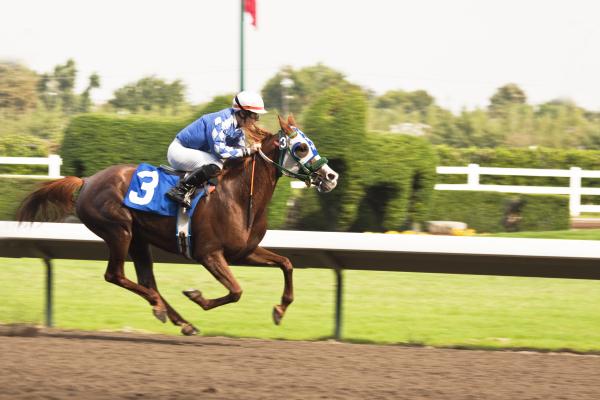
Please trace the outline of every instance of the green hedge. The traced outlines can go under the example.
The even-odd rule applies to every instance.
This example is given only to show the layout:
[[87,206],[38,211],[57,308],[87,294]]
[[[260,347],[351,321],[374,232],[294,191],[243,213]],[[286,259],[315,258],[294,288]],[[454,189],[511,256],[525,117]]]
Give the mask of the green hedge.
[[[429,220],[449,220],[465,222],[469,227],[474,229],[478,232],[531,231],[569,230],[570,222],[568,197],[553,195],[539,195],[511,194],[491,192],[457,191],[435,191],[429,214]],[[516,219],[506,219],[510,212]]]
[[[288,178],[282,178],[274,195],[269,211],[270,228],[296,228],[313,230],[376,231],[407,228],[425,221],[435,176],[436,156],[431,146],[423,139],[386,133],[366,133],[367,102],[363,92],[357,89],[344,91],[335,88],[324,92],[308,109],[301,128],[312,138],[322,154],[330,160],[330,166],[340,173],[340,183],[336,190],[327,194],[319,194],[315,190],[291,191]],[[166,162],[167,147],[174,137],[190,120],[166,118],[131,116],[88,115],[74,117],[66,131],[60,154],[64,161],[62,173],[66,175],[88,176],[113,164],[147,162],[156,165]],[[202,113],[223,107],[230,101],[228,97],[219,97],[202,109]]]
[[301,229],[345,231],[381,231],[408,228],[425,220],[434,183],[437,160],[434,150],[428,142],[419,138],[388,133],[366,132],[367,101],[362,91],[349,89],[343,92],[335,87],[324,92],[310,105],[305,113],[303,129],[313,139],[321,154],[329,159],[331,167],[340,173],[338,187],[331,193],[321,194],[313,190],[303,191],[296,200],[299,215],[293,227]]
[[[60,154],[63,158],[62,175],[89,176],[102,169],[115,164],[137,164],[143,162],[147,162],[154,165],[167,164],[166,155],[168,146],[178,132],[189,123],[190,119],[182,119],[130,116],[119,117],[106,115],[89,114],[73,118],[66,131]],[[286,206],[291,191],[288,180],[284,178],[275,193],[269,211],[270,228],[284,228],[287,219]],[[201,109],[202,114],[227,107],[230,101],[229,96],[220,96]]]
[[16,211],[24,197],[35,189],[43,181],[38,179],[32,179],[0,178],[0,185],[3,189],[0,198],[0,220],[14,220]]
[[279,181],[268,207],[268,219],[269,229],[286,229],[289,224],[289,219],[291,215],[287,212],[289,211],[288,204],[293,195],[290,185],[290,178],[282,177]]
[[62,175],[89,176],[102,169],[115,164],[135,164],[146,162],[157,165],[166,163],[166,154],[168,146],[176,135],[189,121],[180,119],[133,116],[116,117],[107,115],[88,114],[73,118],[66,131],[60,153],[63,158]]
[[[539,168],[567,168],[572,164],[588,169],[600,169],[600,152],[571,150],[477,149],[454,149],[442,146],[433,147],[422,138],[378,132],[366,132],[367,102],[364,93],[358,90],[341,91],[333,88],[322,93],[306,110],[301,127],[314,141],[322,155],[329,159],[331,167],[340,173],[339,187],[331,193],[321,194],[313,190],[291,190],[288,178],[282,178],[276,190],[269,210],[270,228],[293,228],[311,230],[357,231],[379,231],[408,229],[429,219],[437,213],[439,219],[463,219],[462,214],[474,220],[472,205],[477,203],[482,212],[481,222],[476,222],[475,229],[489,231],[501,230],[499,226],[503,210],[497,203],[506,201],[507,196],[496,193],[470,193],[469,201],[457,201],[453,207],[444,207],[438,202],[442,192],[435,192],[438,211],[430,209],[437,165],[463,165],[477,163],[483,166],[523,166]],[[166,162],[166,150],[176,133],[190,122],[190,118],[183,119],[131,116],[88,115],[75,117],[67,129],[61,151],[64,162],[62,173],[66,175],[88,176],[112,164],[148,162],[157,165]],[[533,184],[531,178],[499,177],[493,181],[500,184]],[[554,215],[555,204],[535,200],[539,212]],[[568,217],[558,224],[551,216],[538,219],[549,222],[551,227],[560,226],[568,227]],[[465,177],[440,175],[437,180],[448,182],[463,182]],[[533,229],[542,229],[542,223],[532,224],[536,218],[522,219],[521,227],[527,224]],[[227,99],[218,98],[206,108],[224,107]],[[525,216],[535,211],[533,207],[525,205],[522,212]],[[549,185],[566,185],[568,182],[548,182]],[[442,215],[438,210],[448,210],[455,214]],[[459,208],[465,209],[455,218]]]

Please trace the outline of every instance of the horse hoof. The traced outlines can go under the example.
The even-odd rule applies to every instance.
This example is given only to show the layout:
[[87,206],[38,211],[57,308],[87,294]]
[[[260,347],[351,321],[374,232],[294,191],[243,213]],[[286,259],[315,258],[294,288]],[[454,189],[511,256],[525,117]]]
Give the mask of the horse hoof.
[[272,315],[275,325],[280,325],[281,319],[283,318],[284,312],[280,306],[276,305],[273,309]]
[[199,334],[199,330],[196,328],[191,324],[187,323],[188,324],[184,324],[181,329],[181,333],[186,336],[191,336]]
[[153,315],[159,320],[163,323],[166,323],[167,319],[167,314],[166,310],[154,307],[153,308]]

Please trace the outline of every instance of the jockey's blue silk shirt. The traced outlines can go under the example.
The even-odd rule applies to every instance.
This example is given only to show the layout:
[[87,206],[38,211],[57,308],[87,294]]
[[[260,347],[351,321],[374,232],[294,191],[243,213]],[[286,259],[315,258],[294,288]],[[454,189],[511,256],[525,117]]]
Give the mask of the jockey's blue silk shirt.
[[228,108],[217,112],[205,115],[190,124],[180,131],[176,137],[182,145],[188,148],[195,149],[211,153],[222,159],[242,157],[245,146],[245,136],[242,129],[238,128],[233,108]]

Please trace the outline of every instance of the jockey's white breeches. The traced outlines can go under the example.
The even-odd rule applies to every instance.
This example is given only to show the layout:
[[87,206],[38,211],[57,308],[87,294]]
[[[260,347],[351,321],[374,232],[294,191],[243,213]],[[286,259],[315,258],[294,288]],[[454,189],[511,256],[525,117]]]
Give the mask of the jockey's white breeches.
[[215,164],[222,168],[223,166],[223,161],[214,155],[210,153],[195,149],[184,147],[176,137],[169,146],[167,154],[167,159],[170,165],[177,170],[190,171],[194,170],[208,164]]

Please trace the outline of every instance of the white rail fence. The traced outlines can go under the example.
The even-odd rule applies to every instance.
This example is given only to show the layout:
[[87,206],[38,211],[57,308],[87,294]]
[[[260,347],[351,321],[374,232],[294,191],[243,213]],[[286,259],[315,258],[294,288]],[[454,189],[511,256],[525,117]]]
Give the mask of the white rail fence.
[[37,179],[60,178],[62,177],[60,173],[60,168],[63,162],[61,157],[57,155],[50,155],[47,157],[0,157],[0,164],[11,165],[48,165],[48,175],[28,175],[6,174],[0,174],[0,177],[5,178],[22,178]]
[[[437,174],[456,174],[467,175],[467,184],[435,184],[435,190],[457,190],[490,191],[509,193],[540,194],[557,194],[568,195],[570,199],[569,206],[571,216],[579,216],[581,212],[600,212],[600,205],[581,205],[581,195],[600,195],[600,188],[582,188],[582,178],[600,178],[600,171],[584,170],[578,167],[573,167],[564,170],[558,169],[501,168],[497,167],[482,167],[477,164],[470,164],[466,167],[444,166],[437,166]],[[62,178],[60,170],[63,160],[59,155],[50,155],[46,157],[0,157],[0,165],[48,165],[48,175],[32,175],[0,174],[1,178],[24,178],[37,179]],[[569,186],[559,187],[546,186],[500,185],[480,184],[480,175],[526,176],[539,177],[564,177],[569,178]]]
[[[460,174],[467,175],[467,184],[435,184],[435,190],[457,190],[490,191],[510,193],[539,194],[557,194],[568,195],[570,199],[569,206],[571,216],[579,216],[581,212],[600,212],[600,205],[581,205],[581,195],[600,195],[600,188],[582,188],[582,178],[600,178],[600,171],[584,170],[578,167],[573,167],[564,170],[558,169],[501,168],[497,167],[482,167],[477,164],[470,164],[465,167],[457,167],[441,166],[437,167],[437,174]],[[480,175],[528,176],[537,177],[564,177],[569,178],[569,186],[562,187],[542,186],[523,186],[480,184]]]

